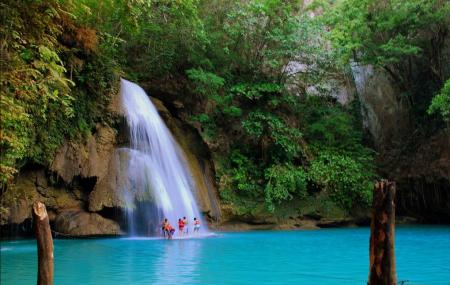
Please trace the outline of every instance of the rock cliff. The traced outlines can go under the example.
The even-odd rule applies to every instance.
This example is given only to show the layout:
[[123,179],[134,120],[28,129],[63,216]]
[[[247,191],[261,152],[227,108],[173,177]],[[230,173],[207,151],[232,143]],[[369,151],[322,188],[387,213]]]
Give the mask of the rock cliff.
[[369,66],[357,66],[352,67],[358,97],[361,103],[364,123],[378,152],[377,160],[379,168],[379,173],[382,177],[397,181],[397,214],[410,216],[421,222],[450,222],[450,135],[448,129],[442,129],[428,135],[418,133],[412,123],[411,109],[401,100],[400,91],[384,72]]

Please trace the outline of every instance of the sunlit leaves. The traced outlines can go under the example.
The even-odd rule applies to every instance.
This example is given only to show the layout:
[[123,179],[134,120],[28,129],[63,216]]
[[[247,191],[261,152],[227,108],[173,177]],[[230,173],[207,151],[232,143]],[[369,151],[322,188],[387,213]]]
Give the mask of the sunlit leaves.
[[303,198],[308,194],[306,193],[307,187],[307,174],[302,168],[296,167],[290,164],[276,164],[265,170],[266,185],[265,190],[265,200],[268,206],[269,210],[273,211],[275,209],[276,205],[282,202],[293,199],[294,195],[298,198]]
[[73,114],[72,103],[73,99],[70,95],[71,82],[65,75],[66,70],[58,53],[60,46],[57,39],[61,32],[61,27],[57,22],[60,18],[61,7],[57,1],[33,2],[8,1],[1,6],[4,23],[1,28],[2,61],[7,59],[7,64],[2,64],[1,71],[2,75],[0,80],[2,117],[1,124],[1,162],[2,172],[1,183],[5,183],[15,171],[18,162],[28,157],[40,162],[47,151],[43,149],[54,149],[62,138],[54,135],[53,131],[57,121],[67,118]]
[[340,204],[343,208],[348,209],[359,203],[360,206],[367,206],[370,204],[373,184],[373,173],[369,171],[360,163],[348,156],[338,154],[331,152],[322,152],[311,164],[308,174],[309,178],[324,189],[333,199],[336,203]]
[[440,114],[443,119],[448,122],[450,119],[450,79],[448,79],[445,84],[441,91],[433,98],[430,106],[427,113],[431,114],[436,113]]
[[386,1],[368,0],[341,0],[336,2],[331,6],[327,6],[324,19],[331,27],[330,38],[336,50],[345,62],[352,59],[365,64],[373,64],[381,67],[404,60],[404,57],[419,55],[423,46],[422,39],[423,33],[437,29],[441,25],[445,25],[445,21],[448,21],[450,14],[450,5],[447,1],[431,0],[390,0]]

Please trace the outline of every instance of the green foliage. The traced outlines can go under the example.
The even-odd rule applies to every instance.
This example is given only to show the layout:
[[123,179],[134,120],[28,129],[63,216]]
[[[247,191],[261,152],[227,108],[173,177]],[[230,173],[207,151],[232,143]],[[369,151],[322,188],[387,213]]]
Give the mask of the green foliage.
[[365,65],[370,64],[378,70],[382,70],[390,77],[398,92],[397,99],[404,107],[408,107],[411,112],[411,117],[422,132],[427,132],[436,128],[430,122],[426,112],[433,95],[437,93],[445,79],[450,69],[442,63],[450,61],[449,44],[447,40],[450,27],[450,5],[449,1],[433,0],[389,0],[385,1],[369,0],[339,0],[337,1],[322,1],[324,12],[323,19],[325,23],[331,27],[328,37],[333,45],[336,56],[342,64]]
[[350,210],[354,205],[368,206],[371,201],[374,174],[366,169],[364,165],[347,156],[329,152],[322,152],[317,158],[313,160],[309,169],[308,175],[311,180],[318,185],[322,186],[325,191],[330,195],[334,201],[346,209]]
[[242,83],[231,87],[230,92],[236,96],[246,98],[250,100],[257,100],[261,98],[266,95],[267,96],[280,93],[282,89],[280,85],[275,83],[271,83],[265,82],[266,83],[252,84],[246,84]]
[[114,81],[113,69],[108,60],[100,60],[95,53],[97,49],[97,38],[94,30],[77,25],[70,16],[71,4],[60,1],[7,1],[1,4],[1,12],[4,22],[1,27],[1,59],[9,64],[1,64],[1,93],[0,106],[2,110],[0,147],[1,151],[1,174],[0,181],[2,185],[10,183],[14,173],[23,165],[30,162],[47,165],[51,162],[55,151],[65,138],[73,137],[81,138],[90,134],[93,127],[105,117],[105,112]]
[[428,114],[439,113],[445,121],[449,121],[450,119],[450,79],[448,79],[444,85],[444,86],[438,94],[434,96],[428,110]]
[[376,176],[374,171],[373,152],[362,145],[361,125],[358,125],[350,110],[346,110],[341,106],[331,104],[325,97],[309,97],[300,110],[301,120],[306,122],[305,138],[310,142],[310,146],[316,157],[311,163],[308,172],[308,176],[310,180],[324,189],[333,201],[345,209],[349,210],[356,205],[368,206],[370,202],[372,185]]
[[295,193],[297,198],[302,198],[306,197],[307,180],[307,176],[304,170],[301,168],[294,167],[293,165],[286,164],[284,165],[274,165],[265,170],[265,179],[268,181],[265,188],[265,199],[270,211],[274,211],[275,207],[275,203],[280,203],[284,201],[293,199]]
[[[190,68],[186,73],[191,84],[193,93],[207,99],[203,113],[194,117],[201,123],[203,136],[209,140],[210,123],[214,122],[215,133],[230,137],[241,145],[217,140],[217,144],[231,144],[231,150],[220,154],[222,161],[218,175],[221,196],[224,201],[230,203],[239,214],[251,214],[262,204],[271,212],[291,199],[305,199],[309,164],[308,157],[308,144],[312,145],[313,155],[319,155],[327,150],[340,149],[340,155],[347,159],[355,159],[364,171],[370,169],[372,154],[361,145],[362,134],[356,130],[353,116],[347,111],[321,98],[308,98],[305,102],[287,92],[285,86],[295,79],[300,86],[300,94],[306,96],[306,87],[314,84],[321,93],[326,71],[334,68],[332,55],[319,35],[324,29],[320,22],[310,18],[298,1],[246,1],[237,3],[232,1],[213,1],[202,10],[207,40],[206,60],[197,63],[199,67]],[[294,72],[290,70],[291,61],[298,61],[305,65],[304,69]]]
[[289,160],[293,159],[298,154],[299,148],[298,141],[301,136],[300,130],[291,127],[280,117],[272,113],[260,111],[254,111],[249,114],[242,124],[243,129],[249,134],[256,138],[261,142],[273,144],[272,150],[275,157],[285,157]]
[[356,111],[330,102],[328,98],[315,96],[308,96],[305,102],[300,105],[299,110],[299,119],[305,124],[305,137],[313,148],[318,151],[325,149],[338,151],[342,152],[353,153],[355,157],[367,157],[371,156],[371,151],[361,145],[362,137],[362,125],[358,116],[359,106],[356,106]]
[[430,30],[437,30],[449,20],[450,6],[446,1],[434,0],[391,0],[387,1],[365,0],[342,0],[335,3],[332,7],[328,7],[324,16],[332,27],[330,37],[336,50],[346,62],[352,58],[364,64],[371,64],[382,67],[399,62],[410,56],[418,55],[423,49],[421,33]]
[[203,136],[207,141],[214,138],[216,136],[217,132],[217,127],[215,124],[207,114],[202,113],[202,114],[197,115],[191,117],[191,121],[200,123],[202,127],[202,134]]
[[237,150],[233,150],[231,154],[230,160],[232,169],[231,172],[232,180],[235,185],[237,190],[245,192],[248,194],[255,196],[255,195],[260,187],[257,182],[257,178],[261,175],[258,168],[253,161],[241,153]]
[[[11,178],[15,170],[29,161],[47,165],[64,139],[82,140],[91,135],[97,124],[114,124],[107,108],[112,93],[117,92],[118,74],[143,82],[183,103],[191,120],[220,161],[217,172],[221,196],[238,214],[249,215],[266,211],[273,212],[289,203],[310,198],[307,190],[310,185],[320,186],[319,191],[345,209],[369,202],[367,190],[373,176],[373,154],[362,145],[362,136],[353,112],[330,101],[328,78],[336,69],[334,56],[322,35],[327,28],[322,22],[310,17],[299,0],[198,1],[194,0],[159,0],[101,1],[87,0],[11,1],[0,4],[5,24],[1,28],[1,56],[9,63],[1,66],[1,161],[2,183]],[[346,0],[336,6],[331,17],[332,39],[340,58],[348,59],[354,51],[365,62],[381,65],[397,63],[396,58],[416,55],[423,49],[412,33],[404,32],[408,28],[423,29],[425,20],[438,24],[444,20],[426,2],[413,0],[424,5],[416,9],[427,17],[405,19],[368,0],[361,2]],[[401,11],[411,12],[414,8],[395,1]],[[391,40],[379,40],[377,32],[380,28]],[[359,24],[368,17],[374,18],[369,27]],[[309,87],[314,87],[319,96],[308,96]],[[337,24],[335,16],[345,19],[341,28]],[[376,7],[371,17],[365,10]],[[442,109],[433,106],[430,112]],[[294,85],[295,92],[288,91]]]
[[[8,1],[1,4],[1,14],[4,21],[1,27],[1,47],[2,63],[7,59],[8,64],[2,64],[0,71],[2,75],[0,81],[1,96],[0,105],[2,111],[0,148],[1,148],[0,166],[1,170],[0,183],[4,184],[11,179],[16,170],[16,163],[28,157],[38,161],[45,161],[46,155],[58,146],[63,137],[58,125],[60,121],[68,120],[73,114],[72,104],[73,98],[70,94],[71,81],[65,77],[65,69],[57,51],[62,48],[57,39],[61,34],[61,27],[57,24],[60,18],[61,8],[58,1],[48,1],[44,3],[33,1]],[[34,27],[31,33],[29,27]]]
[[211,97],[218,94],[220,89],[224,86],[225,80],[221,77],[213,73],[205,71],[201,69],[190,69],[186,71],[188,77],[195,85],[195,92],[206,97],[211,96]]
[[203,53],[207,40],[204,33],[203,24],[198,15],[198,0],[167,0],[145,1],[141,0],[123,1],[116,0],[108,1],[82,0],[75,2],[75,15],[83,22],[98,29],[102,38],[102,46],[105,50],[107,55],[113,57],[115,61],[119,63],[131,77],[138,80],[166,76],[174,73],[193,60],[200,59],[199,53]]

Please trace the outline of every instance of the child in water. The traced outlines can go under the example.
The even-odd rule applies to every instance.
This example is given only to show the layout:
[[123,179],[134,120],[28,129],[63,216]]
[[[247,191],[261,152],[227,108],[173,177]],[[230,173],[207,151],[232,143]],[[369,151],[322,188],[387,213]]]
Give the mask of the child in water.
[[194,233],[198,232],[196,233],[198,233],[200,228],[200,221],[196,218],[194,218]]

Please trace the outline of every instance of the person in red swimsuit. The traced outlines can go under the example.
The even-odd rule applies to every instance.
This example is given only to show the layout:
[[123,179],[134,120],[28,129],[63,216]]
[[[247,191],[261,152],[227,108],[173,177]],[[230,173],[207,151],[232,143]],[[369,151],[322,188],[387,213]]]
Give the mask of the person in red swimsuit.
[[183,220],[180,218],[179,217],[178,223],[179,231],[180,235],[183,235],[183,230],[185,225]]

